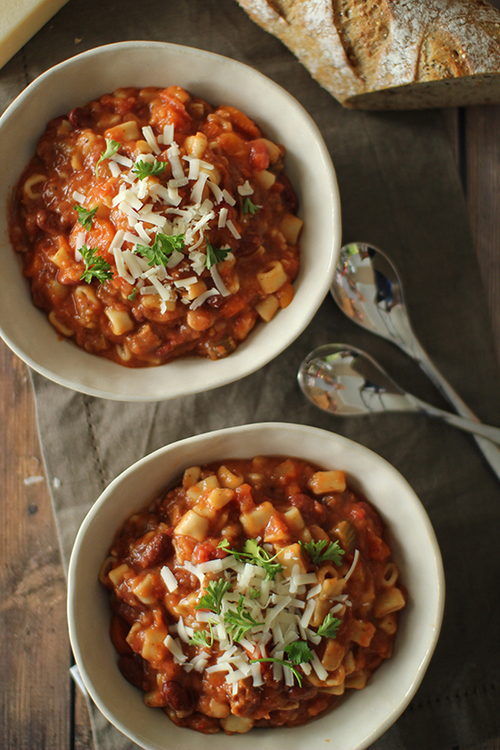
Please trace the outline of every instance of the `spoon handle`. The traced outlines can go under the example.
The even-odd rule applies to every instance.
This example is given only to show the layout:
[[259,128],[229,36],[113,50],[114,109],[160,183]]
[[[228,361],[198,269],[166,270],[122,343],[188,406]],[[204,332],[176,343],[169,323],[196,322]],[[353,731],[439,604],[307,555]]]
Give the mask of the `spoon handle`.
[[[416,338],[413,343],[412,352],[414,357],[418,362],[421,368],[426,374],[445,398],[451,403],[460,415],[478,424],[481,424],[478,418],[456,392],[432,362]],[[475,439],[478,446],[498,478],[500,479],[500,449],[497,445],[493,445],[491,441],[498,442],[488,434],[482,435],[476,430]],[[488,428],[490,430],[496,428]]]
[[431,416],[437,417],[445,421],[451,425],[467,432],[473,433],[476,438],[487,439],[486,442],[493,446],[493,442],[500,446],[500,428],[484,424],[437,408],[421,400],[414,396],[410,396],[412,400],[419,409]]

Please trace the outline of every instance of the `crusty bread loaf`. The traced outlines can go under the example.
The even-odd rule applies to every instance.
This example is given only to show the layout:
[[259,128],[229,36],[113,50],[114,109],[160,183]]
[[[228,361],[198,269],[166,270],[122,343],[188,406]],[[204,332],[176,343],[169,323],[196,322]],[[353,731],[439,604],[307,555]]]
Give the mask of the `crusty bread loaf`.
[[500,12],[484,0],[237,0],[255,22],[284,42],[306,67],[314,78],[346,107],[361,109],[406,109],[500,103]]

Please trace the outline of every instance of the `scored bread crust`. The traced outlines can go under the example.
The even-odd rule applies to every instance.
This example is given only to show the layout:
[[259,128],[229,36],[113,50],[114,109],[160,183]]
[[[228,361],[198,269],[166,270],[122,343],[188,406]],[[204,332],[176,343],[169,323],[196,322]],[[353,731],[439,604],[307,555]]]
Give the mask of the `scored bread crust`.
[[484,0],[236,0],[255,22],[281,40],[299,59],[315,79],[346,107],[361,109],[403,109],[500,103],[500,12]]

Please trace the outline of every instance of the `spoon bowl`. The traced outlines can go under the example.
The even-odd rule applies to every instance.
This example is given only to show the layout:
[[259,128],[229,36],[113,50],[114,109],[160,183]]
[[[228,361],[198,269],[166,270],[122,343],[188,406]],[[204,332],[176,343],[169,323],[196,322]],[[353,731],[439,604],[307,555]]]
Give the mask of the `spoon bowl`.
[[323,410],[341,416],[357,416],[370,413],[391,412],[410,412],[419,411],[440,418],[450,424],[463,430],[486,438],[495,443],[500,444],[500,429],[441,410],[404,391],[399,385],[395,383],[377,362],[367,354],[359,349],[343,344],[328,344],[313,350],[302,363],[298,373],[298,382],[303,392],[310,401]]
[[325,411],[344,416],[352,416],[385,411],[414,411],[419,409],[411,399],[370,356],[353,347],[340,344],[331,344],[318,347],[305,359],[300,368],[298,376],[299,384],[305,395],[315,404]]
[[351,243],[342,247],[331,287],[331,293],[341,310],[352,320],[362,327],[393,342],[413,357],[419,354],[415,336],[411,328],[402,290],[402,286],[396,269],[384,253],[368,243]]
[[[418,363],[421,368],[441,393],[461,416],[477,423],[480,421],[431,361],[415,335],[410,323],[404,299],[401,281],[395,268],[387,256],[379,249],[368,243],[354,242],[342,247],[330,291],[333,297],[344,314],[363,328],[392,342]],[[500,480],[500,450],[483,436],[485,432],[476,430],[475,441],[496,475]]]

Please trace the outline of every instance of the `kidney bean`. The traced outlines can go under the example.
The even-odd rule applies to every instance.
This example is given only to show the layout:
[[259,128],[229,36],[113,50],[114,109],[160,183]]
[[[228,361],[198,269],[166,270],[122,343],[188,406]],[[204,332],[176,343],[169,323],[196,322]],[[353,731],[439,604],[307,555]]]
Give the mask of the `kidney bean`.
[[307,516],[310,519],[317,521],[321,521],[325,516],[325,508],[315,500],[307,495],[300,493],[290,495],[289,500],[290,504],[298,508],[302,514]]
[[130,626],[140,617],[141,610],[131,606],[126,602],[121,599],[113,597],[111,603],[113,609],[120,618]]
[[140,541],[131,551],[129,556],[132,563],[141,568],[146,568],[159,565],[173,554],[173,548],[170,535],[166,532],[160,531],[151,538],[144,542]]
[[176,713],[180,713],[185,716],[186,716],[193,712],[194,704],[192,696],[188,689],[180,683],[174,680],[170,680],[163,683],[161,689],[162,694],[165,699],[171,706]]
[[296,685],[290,688],[288,692],[288,696],[290,700],[307,700],[312,698],[317,693],[318,689],[313,684],[308,683],[300,687]]
[[146,671],[146,663],[140,655],[135,654],[131,656],[127,655],[121,656],[118,661],[118,667],[123,675],[131,684],[145,692],[149,690],[149,683]]
[[253,233],[247,232],[241,238],[237,251],[237,257],[244,257],[252,255],[259,247],[262,243],[262,238],[258,235]]
[[36,224],[41,230],[53,235],[59,235],[61,232],[61,224],[59,216],[53,212],[48,210],[42,209],[36,213]]
[[296,213],[298,209],[298,199],[290,181],[284,174],[280,174],[277,178],[276,183],[280,186],[282,201],[290,213]]
[[90,112],[86,111],[80,107],[76,107],[69,113],[68,118],[73,128],[77,129],[90,127],[91,123],[91,117]]

